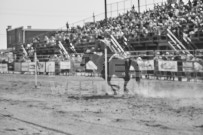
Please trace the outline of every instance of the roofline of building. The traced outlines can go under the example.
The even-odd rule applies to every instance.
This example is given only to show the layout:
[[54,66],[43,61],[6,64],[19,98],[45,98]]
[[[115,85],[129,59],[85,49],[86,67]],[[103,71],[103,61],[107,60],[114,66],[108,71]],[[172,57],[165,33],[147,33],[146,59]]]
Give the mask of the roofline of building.
[[12,31],[13,30],[22,28],[23,30],[23,26],[19,27],[10,29],[5,29],[8,31]]
[[67,31],[64,29],[23,29],[26,31]]
[[19,27],[11,29],[7,29],[7,31],[12,31],[13,30],[22,28],[24,31],[66,31],[66,29],[39,29],[25,28],[25,30],[23,26],[22,26],[20,27]]
[[0,52],[9,52],[14,50],[12,48],[8,48],[6,49],[0,49]]

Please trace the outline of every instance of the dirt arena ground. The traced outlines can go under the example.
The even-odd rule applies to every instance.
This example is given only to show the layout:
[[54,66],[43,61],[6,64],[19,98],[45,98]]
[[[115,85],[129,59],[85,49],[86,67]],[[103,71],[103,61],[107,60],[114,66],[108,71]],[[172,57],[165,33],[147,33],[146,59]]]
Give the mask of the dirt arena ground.
[[[38,76],[39,88],[35,89],[34,84],[34,75],[21,75],[11,74],[13,75],[0,74],[0,135],[192,135],[203,135],[203,91],[196,91],[194,97],[192,92],[186,96],[183,95],[189,91],[180,92],[179,90],[176,94],[176,90],[171,91],[173,96],[166,96],[163,91],[159,94],[153,93],[139,92],[142,90],[135,90],[131,92],[131,95],[120,96],[122,93],[118,96],[105,96],[105,86],[103,81],[99,78],[72,76]],[[133,89],[135,81],[131,80],[129,88]],[[121,84],[121,80],[114,79],[116,83]],[[176,97],[175,95],[181,95]]]

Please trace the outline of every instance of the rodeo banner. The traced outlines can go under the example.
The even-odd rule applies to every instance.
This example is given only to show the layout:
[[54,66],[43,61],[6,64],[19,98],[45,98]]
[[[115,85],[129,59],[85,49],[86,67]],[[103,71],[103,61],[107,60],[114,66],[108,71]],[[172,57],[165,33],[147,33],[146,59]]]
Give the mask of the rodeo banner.
[[23,62],[21,65],[21,71],[26,72],[30,71],[29,70],[29,63],[27,62]]
[[86,69],[89,70],[97,70],[97,66],[91,61],[89,61],[86,65]]
[[195,72],[203,72],[203,65],[202,65],[198,62],[194,62],[194,68]]
[[141,71],[145,70],[149,71],[150,70],[154,70],[154,60],[146,60],[144,61],[138,61],[138,63],[140,70],[143,70]]
[[8,70],[8,65],[6,64],[0,64],[0,72],[7,72]]
[[192,61],[190,62],[183,62],[183,71],[186,72],[203,72],[203,67],[200,63]]
[[37,62],[37,71],[40,72],[45,72],[45,62]]
[[70,65],[72,70],[73,69],[76,71],[81,71],[82,69],[82,67],[80,65],[82,61],[82,57],[83,56],[79,55],[70,61],[71,65]]
[[29,72],[35,72],[35,62],[30,62],[29,65]]
[[17,62],[15,62],[14,65],[14,71],[19,72],[21,71],[21,63]]
[[166,71],[177,72],[178,70],[177,65],[177,61],[158,61],[158,67],[159,71]]
[[183,71],[186,72],[193,72],[194,70],[194,64],[193,63],[195,62],[183,62]]
[[55,62],[46,62],[46,72],[50,72],[54,73],[55,71]]
[[71,62],[69,61],[61,61],[60,64],[60,70],[72,69],[71,68]]

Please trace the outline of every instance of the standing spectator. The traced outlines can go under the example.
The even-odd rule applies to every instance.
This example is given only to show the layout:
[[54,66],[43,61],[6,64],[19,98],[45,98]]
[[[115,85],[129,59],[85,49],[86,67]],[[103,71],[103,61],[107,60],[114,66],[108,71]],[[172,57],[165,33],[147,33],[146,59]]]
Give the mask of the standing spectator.
[[177,61],[178,69],[177,73],[178,79],[178,81],[182,81],[182,61],[181,57],[180,52],[176,51],[178,52],[175,52],[174,62],[175,61]]
[[67,21],[66,26],[67,30],[69,30],[69,23]]
[[156,77],[156,79],[159,79],[160,73],[159,69],[158,68],[158,61],[162,59],[161,55],[160,57],[160,52],[156,52],[156,54],[154,58],[154,74]]

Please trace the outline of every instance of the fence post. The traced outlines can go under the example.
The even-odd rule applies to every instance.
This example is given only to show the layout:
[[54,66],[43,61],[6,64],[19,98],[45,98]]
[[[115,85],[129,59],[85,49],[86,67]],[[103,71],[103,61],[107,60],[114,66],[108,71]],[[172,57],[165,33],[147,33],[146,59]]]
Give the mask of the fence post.
[[105,79],[106,83],[105,88],[107,93],[107,88],[108,88],[107,84],[108,82],[107,78],[108,78],[107,70],[108,66],[107,61],[107,47],[105,45]]
[[34,57],[35,61],[35,87],[36,89],[38,84],[36,83],[38,83],[37,80],[37,58],[36,49],[35,52],[35,59]]

